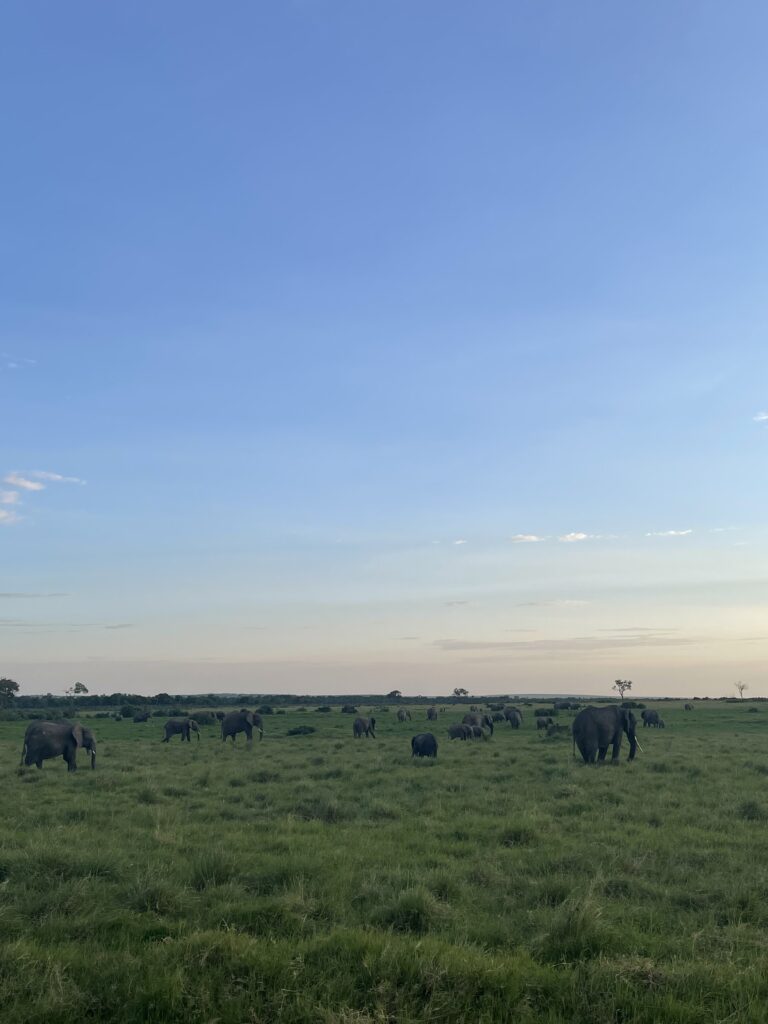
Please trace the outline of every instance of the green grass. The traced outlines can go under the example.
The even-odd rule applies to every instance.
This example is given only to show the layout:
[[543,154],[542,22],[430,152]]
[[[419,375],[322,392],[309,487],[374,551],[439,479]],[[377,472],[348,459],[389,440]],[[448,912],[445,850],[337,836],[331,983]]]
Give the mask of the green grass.
[[[216,1022],[220,1024],[415,1024],[419,1022],[577,1022],[585,1024],[764,1022],[768,997],[768,725],[745,704],[661,706],[666,730],[639,729],[644,751],[633,765],[584,767],[572,758],[570,740],[538,734],[530,707],[520,731],[499,725],[489,743],[448,741],[445,728],[462,716],[458,708],[430,724],[419,709],[408,724],[376,710],[377,740],[352,740],[352,716],[309,712],[268,717],[264,742],[224,747],[214,726],[202,727],[201,742],[161,744],[162,722],[92,721],[99,745],[98,769],[68,774],[62,760],[17,772],[24,723],[0,723],[0,754],[5,764],[0,841],[0,1019],[18,1022]],[[437,762],[410,759],[410,736],[434,730],[440,746]],[[302,723],[316,727],[312,735],[287,735]]]

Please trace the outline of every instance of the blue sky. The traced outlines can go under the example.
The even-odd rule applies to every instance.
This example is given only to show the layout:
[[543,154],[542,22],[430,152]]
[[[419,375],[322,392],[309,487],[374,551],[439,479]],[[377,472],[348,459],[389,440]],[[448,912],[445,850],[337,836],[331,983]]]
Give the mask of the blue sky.
[[0,100],[4,145],[0,251],[0,386],[4,415],[0,461],[0,668],[29,692],[62,690],[78,678],[96,691],[445,692],[460,684],[475,692],[607,692],[614,678],[633,678],[638,692],[720,695],[742,678],[754,695],[767,693],[765,453],[768,403],[765,287],[768,157],[765,5],[697,3],[345,3],[109,5],[76,1],[8,3],[0,17]]

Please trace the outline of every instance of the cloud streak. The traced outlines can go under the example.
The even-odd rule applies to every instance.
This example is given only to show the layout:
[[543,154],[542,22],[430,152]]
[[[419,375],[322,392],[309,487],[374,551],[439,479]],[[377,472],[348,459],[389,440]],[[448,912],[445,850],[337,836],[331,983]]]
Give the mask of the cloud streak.
[[648,532],[644,535],[647,537],[681,537],[690,535],[693,533],[693,529],[678,530],[672,530]]
[[538,543],[542,542],[547,538],[534,534],[516,534],[511,537],[512,543]]

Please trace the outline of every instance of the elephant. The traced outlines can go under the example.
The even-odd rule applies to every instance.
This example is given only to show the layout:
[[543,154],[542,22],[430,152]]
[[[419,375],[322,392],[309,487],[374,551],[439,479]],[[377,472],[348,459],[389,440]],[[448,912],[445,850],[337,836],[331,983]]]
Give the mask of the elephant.
[[148,721],[150,716],[148,711],[136,713],[133,717],[133,723],[142,723]]
[[553,706],[554,710],[570,710],[572,705],[569,701],[562,700],[558,700],[553,702]]
[[500,712],[494,712],[491,717],[494,723],[499,723],[505,721],[504,715]]
[[522,721],[522,713],[516,708],[505,708],[503,719],[508,721],[511,728],[516,729],[520,728]]
[[190,731],[196,732],[198,743],[200,739],[199,729],[196,721],[190,717],[183,719],[169,719],[165,724],[163,742],[167,743],[173,735],[181,734],[181,741],[191,741]]
[[537,717],[536,724],[537,730],[543,730],[547,729],[550,725],[554,724],[551,717]]
[[665,723],[663,719],[659,716],[656,721],[655,726],[656,728],[663,729],[665,728]]
[[473,739],[478,739],[487,740],[488,736],[484,728],[478,725],[471,725],[469,727],[471,731]]
[[641,712],[641,717],[644,723],[643,728],[656,726],[659,718],[658,712],[654,710],[650,710],[646,709]]
[[448,733],[450,739],[455,739],[466,740],[471,738],[472,734],[470,727],[462,723],[449,726]]
[[411,742],[412,756],[437,758],[437,741],[435,736],[431,733],[422,733],[413,737]]
[[221,738],[224,743],[231,735],[233,746],[236,739],[236,733],[245,732],[248,744],[252,743],[254,729],[258,730],[260,742],[263,738],[263,720],[261,714],[242,708],[238,711],[234,711],[225,715],[221,722]]
[[375,718],[357,717],[353,724],[353,734],[354,738],[361,738],[362,736],[376,738],[375,733]]
[[81,746],[91,753],[91,768],[95,770],[96,752],[96,740],[90,729],[83,727],[78,723],[63,720],[58,722],[40,721],[32,722],[26,729],[20,763],[28,766],[35,764],[41,770],[43,760],[62,756],[68,767],[68,771],[73,772],[77,769],[76,759],[77,749]]
[[436,721],[438,718],[438,712],[436,707],[431,707],[427,709],[426,716],[428,721]]
[[411,714],[407,709],[401,708],[397,712],[397,720],[400,722],[411,721]]
[[686,712],[695,710],[694,709],[694,705],[690,703],[685,703],[684,708]]
[[493,734],[494,726],[492,719],[488,714],[466,714],[461,722],[470,726],[477,726],[481,728],[485,727],[489,729],[490,733]]
[[631,711],[615,705],[604,707],[589,706],[581,710],[574,719],[572,726],[574,753],[577,745],[585,763],[604,762],[608,747],[612,745],[612,763],[617,765],[622,741],[622,734],[626,733],[630,743],[629,761],[633,760],[639,745],[636,736],[636,719]]

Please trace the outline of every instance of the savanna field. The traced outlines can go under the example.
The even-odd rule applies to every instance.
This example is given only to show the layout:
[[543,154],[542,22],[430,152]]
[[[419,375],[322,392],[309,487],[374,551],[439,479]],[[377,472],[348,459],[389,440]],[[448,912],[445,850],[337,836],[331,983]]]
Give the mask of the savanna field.
[[[589,1024],[763,1022],[768,1018],[768,705],[744,703],[659,704],[667,729],[637,729],[643,752],[629,765],[625,737],[620,766],[584,766],[572,757],[570,734],[546,738],[535,729],[534,709],[526,706],[522,730],[499,724],[489,742],[449,741],[445,730],[467,710],[456,706],[429,724],[422,707],[404,724],[375,707],[377,739],[352,740],[352,715],[297,710],[265,718],[265,739],[222,746],[218,725],[201,726],[201,741],[161,743],[163,718],[140,724],[78,716],[96,732],[99,764],[93,773],[83,752],[75,775],[58,759],[18,771],[25,722],[0,723],[0,754],[5,773],[0,856],[1,1020],[18,1022],[206,1022],[210,1024],[383,1024],[387,1022],[584,1022]],[[420,731],[434,731],[440,744],[437,762],[410,758],[410,737]],[[313,735],[287,735],[300,724],[315,727]],[[556,721],[569,726],[574,713],[561,711]]]

